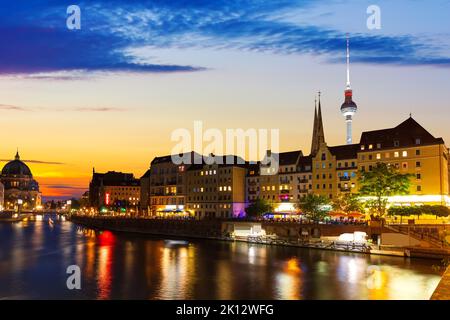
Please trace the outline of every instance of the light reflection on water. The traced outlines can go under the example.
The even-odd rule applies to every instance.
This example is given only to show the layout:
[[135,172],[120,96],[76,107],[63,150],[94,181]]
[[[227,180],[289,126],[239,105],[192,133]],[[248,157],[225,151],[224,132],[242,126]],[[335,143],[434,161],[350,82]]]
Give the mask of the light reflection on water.
[[[265,246],[261,245],[197,240],[187,241],[166,241],[162,239],[135,235],[114,234],[108,231],[103,232],[80,228],[69,222],[53,219],[56,223],[50,224],[46,215],[42,221],[8,224],[0,224],[0,298],[18,298],[105,299],[428,299],[440,280],[440,276],[431,266],[439,262],[428,260],[411,260],[394,257],[371,256],[327,251]],[[70,291],[66,287],[66,267],[72,264],[79,265],[82,271],[82,289]]]

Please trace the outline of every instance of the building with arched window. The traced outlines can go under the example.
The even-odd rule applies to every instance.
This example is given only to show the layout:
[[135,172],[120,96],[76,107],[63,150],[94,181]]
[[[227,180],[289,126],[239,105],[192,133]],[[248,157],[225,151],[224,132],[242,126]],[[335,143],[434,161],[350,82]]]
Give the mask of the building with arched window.
[[22,207],[21,209],[25,211],[31,211],[37,208],[36,207],[41,205],[41,194],[39,190],[39,185],[37,181],[33,179],[33,176],[29,167],[24,162],[20,160],[20,156],[17,152],[14,160],[7,163],[3,168],[0,175],[0,181],[4,187],[4,210],[16,210],[19,206],[20,203]]

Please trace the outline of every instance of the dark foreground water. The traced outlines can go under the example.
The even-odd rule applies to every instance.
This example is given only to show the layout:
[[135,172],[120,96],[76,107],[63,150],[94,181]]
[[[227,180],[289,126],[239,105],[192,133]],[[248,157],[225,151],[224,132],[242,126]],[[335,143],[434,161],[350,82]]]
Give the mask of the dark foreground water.
[[[200,240],[184,242],[135,235],[115,234],[108,231],[100,232],[81,228],[69,222],[49,223],[47,215],[42,222],[0,223],[0,299],[45,299],[49,298],[66,299],[429,299],[440,279],[440,274],[431,267],[439,262],[431,260],[410,260],[401,258],[361,255],[317,250]],[[68,290],[66,284],[67,277],[66,270],[69,265],[78,265],[81,270],[81,290]]]

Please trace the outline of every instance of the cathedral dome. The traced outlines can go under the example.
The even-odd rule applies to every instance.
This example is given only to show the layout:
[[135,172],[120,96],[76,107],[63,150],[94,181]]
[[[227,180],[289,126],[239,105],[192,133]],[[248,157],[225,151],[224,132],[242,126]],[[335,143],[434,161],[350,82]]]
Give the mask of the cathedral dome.
[[29,168],[25,163],[20,160],[20,157],[18,153],[17,153],[15,157],[15,160],[8,162],[3,168],[1,174],[4,176],[28,176],[32,176],[31,170]]

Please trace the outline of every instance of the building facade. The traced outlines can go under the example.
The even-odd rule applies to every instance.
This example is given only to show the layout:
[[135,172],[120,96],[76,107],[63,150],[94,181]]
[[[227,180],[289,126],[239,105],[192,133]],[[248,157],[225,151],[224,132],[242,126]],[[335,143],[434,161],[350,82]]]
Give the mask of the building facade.
[[89,203],[90,207],[100,210],[115,211],[121,212],[134,213],[138,211],[140,204],[140,184],[139,179],[136,179],[132,173],[126,173],[111,171],[104,173],[96,173],[94,169],[89,188]]
[[186,212],[185,209],[187,188],[186,181],[186,173],[192,163],[197,162],[201,159],[200,155],[194,152],[184,154],[179,157],[184,159],[179,165],[177,161],[173,161],[173,156],[169,155],[161,157],[155,157],[151,163],[150,168],[141,179],[141,198],[143,199],[140,212],[144,215],[154,216],[163,215],[182,215]]
[[4,208],[4,187],[2,183],[0,181],[0,212],[2,212]]
[[4,187],[4,203],[3,201],[4,210],[18,210],[19,208],[24,211],[32,211],[38,209],[41,205],[41,193],[39,190],[39,183],[34,179],[30,168],[22,161],[20,159],[19,153],[17,152],[14,160],[7,163],[3,168],[0,175],[0,181]]
[[251,167],[248,172],[246,179],[246,197],[247,203],[260,199],[265,200],[272,204],[276,213],[281,214],[293,214],[298,211],[297,204],[303,197],[312,192],[312,157],[303,155],[302,151],[298,151],[286,152],[278,154],[279,168],[276,174],[264,173],[264,166],[256,165]]
[[186,208],[189,213],[197,219],[212,218],[226,218],[241,217],[245,216],[246,199],[245,198],[246,191],[245,190],[247,170],[249,166],[243,159],[235,156],[209,156],[215,160],[205,161],[201,164],[192,165],[187,171],[187,189]]

